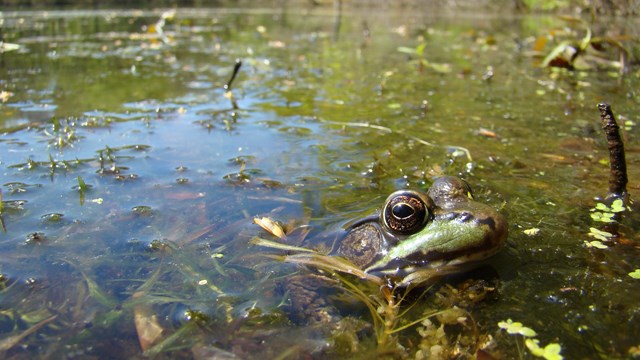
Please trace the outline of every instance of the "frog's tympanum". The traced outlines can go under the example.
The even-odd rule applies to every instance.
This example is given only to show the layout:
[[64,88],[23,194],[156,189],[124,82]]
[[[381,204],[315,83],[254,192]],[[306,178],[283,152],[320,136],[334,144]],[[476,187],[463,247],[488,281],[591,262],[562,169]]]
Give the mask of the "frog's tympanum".
[[[471,190],[467,183],[456,177],[442,177],[437,179],[426,193],[415,191],[403,190],[392,193],[385,202],[384,207],[377,215],[368,217],[350,224],[343,235],[335,240],[331,254],[344,257],[369,274],[387,278],[391,284],[402,286],[421,284],[444,275],[466,271],[474,264],[495,254],[503,245],[507,237],[507,222],[495,209],[473,200]],[[326,282],[319,281],[317,277],[292,277],[286,286],[294,313],[300,317],[325,322],[333,316],[313,293],[323,287],[331,286]]]
[[367,272],[396,279],[402,278],[406,286],[411,280],[411,274],[417,271],[431,271],[435,274],[440,275],[463,271],[471,264],[487,258],[497,252],[505,242],[507,235],[507,225],[505,220],[495,209],[473,200],[471,190],[467,183],[456,177],[441,177],[434,182],[426,194],[417,191],[403,190],[392,193],[387,199],[380,214],[356,222],[349,227],[346,234],[337,245],[337,254],[347,258]]

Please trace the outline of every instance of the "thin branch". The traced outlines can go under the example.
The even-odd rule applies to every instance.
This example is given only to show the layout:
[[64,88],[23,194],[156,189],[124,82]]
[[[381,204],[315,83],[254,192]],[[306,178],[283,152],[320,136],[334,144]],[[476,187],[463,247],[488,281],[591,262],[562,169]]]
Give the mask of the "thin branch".
[[619,132],[619,127],[615,119],[609,104],[603,103],[599,103],[598,107],[600,114],[603,129],[605,133],[609,151],[610,165],[609,192],[607,196],[608,199],[620,198],[624,200],[627,194],[626,186],[628,182],[627,171],[625,156],[624,145]]
[[240,59],[236,59],[235,62],[234,67],[231,78],[230,79],[224,86],[224,90],[227,92],[231,91],[231,87],[233,82],[237,75],[242,64],[242,62]]

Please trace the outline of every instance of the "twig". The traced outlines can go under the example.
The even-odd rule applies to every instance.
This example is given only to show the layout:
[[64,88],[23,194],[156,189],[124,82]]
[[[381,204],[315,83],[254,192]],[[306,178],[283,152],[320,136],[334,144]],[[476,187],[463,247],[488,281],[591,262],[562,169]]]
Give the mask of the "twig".
[[3,210],[2,195],[2,191],[0,188],[0,226],[2,230],[6,233],[7,231],[6,226],[4,222],[4,220],[2,216]]
[[610,163],[609,192],[607,196],[608,200],[619,198],[626,202],[627,193],[626,186],[628,182],[624,145],[619,133],[619,127],[611,110],[611,105],[604,103],[599,103],[598,107],[600,114],[603,129],[606,135],[609,153]]
[[230,79],[224,86],[224,90],[227,92],[231,91],[231,86],[238,73],[240,68],[242,64],[242,62],[240,59],[236,59],[235,62],[234,67],[231,78]]

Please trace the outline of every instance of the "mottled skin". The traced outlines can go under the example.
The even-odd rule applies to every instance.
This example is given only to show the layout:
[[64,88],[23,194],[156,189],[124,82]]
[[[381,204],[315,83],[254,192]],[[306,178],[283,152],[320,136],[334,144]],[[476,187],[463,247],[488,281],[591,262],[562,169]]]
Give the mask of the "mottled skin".
[[[332,254],[344,257],[371,274],[387,277],[390,281],[403,286],[421,283],[440,276],[467,270],[476,263],[489,257],[499,251],[507,237],[507,223],[503,216],[491,207],[474,201],[468,184],[457,177],[443,177],[435,180],[427,193],[403,190],[391,194],[385,202],[385,206],[379,215],[371,216],[354,223],[346,229],[346,235],[336,241]],[[316,299],[319,288],[331,285],[321,283],[315,276],[313,281],[307,276],[298,276],[291,279],[285,288],[289,291],[293,314],[297,314],[299,320],[307,316],[309,321],[329,322],[334,311],[321,308],[327,303]]]
[[[507,237],[507,222],[495,209],[472,200],[470,187],[461,179],[454,177],[443,177],[436,180],[426,194],[412,191],[401,191],[391,194],[385,203],[385,208],[379,216],[366,218],[356,223],[347,230],[347,234],[340,242],[337,254],[347,258],[368,272],[396,277],[405,276],[415,270],[427,268],[457,266],[484,259],[494,254],[500,249]],[[423,211],[419,206],[424,206],[428,211]]]

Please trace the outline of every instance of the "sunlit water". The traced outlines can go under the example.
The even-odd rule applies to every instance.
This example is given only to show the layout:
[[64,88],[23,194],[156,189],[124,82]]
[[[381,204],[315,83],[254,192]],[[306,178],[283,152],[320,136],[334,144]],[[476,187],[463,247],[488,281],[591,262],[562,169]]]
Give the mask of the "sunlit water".
[[[254,235],[269,236],[252,222],[254,216],[266,216],[291,226],[310,225],[312,235],[337,229],[344,222],[375,211],[390,191],[407,187],[426,189],[435,175],[460,175],[469,181],[478,199],[499,209],[510,221],[509,246],[489,263],[494,270],[451,279],[452,286],[479,276],[497,287],[489,298],[466,307],[477,326],[478,339],[493,343],[486,351],[507,358],[526,351],[523,337],[500,330],[498,322],[513,319],[537,331],[540,344],[561,343],[564,358],[626,357],[639,342],[640,281],[628,275],[640,267],[636,211],[624,214],[619,242],[605,242],[606,249],[587,247],[589,228],[602,226],[590,218],[590,210],[607,191],[606,145],[599,129],[598,102],[610,102],[624,128],[632,198],[638,187],[638,68],[633,66],[623,78],[614,67],[571,72],[539,68],[540,59],[554,47],[551,42],[535,57],[535,40],[567,28],[567,22],[548,17],[439,16],[423,9],[344,9],[343,14],[324,7],[295,9],[183,9],[170,16],[159,32],[157,25],[164,11],[36,12],[1,14],[3,40],[20,48],[0,53],[0,123],[5,132],[0,138],[3,231],[0,235],[0,353],[6,358],[44,357],[59,358],[124,358],[158,354],[169,357],[237,356],[241,358],[314,355],[354,356],[345,350],[326,350],[328,341],[315,328],[291,325],[281,305],[285,295],[275,290],[283,277],[297,269],[260,255],[272,252],[249,244]],[[410,358],[426,343],[413,326],[400,334],[399,341]],[[142,344],[141,325],[135,318],[152,319],[163,329],[153,344]],[[628,19],[609,30],[636,36],[640,27]],[[229,93],[224,90],[237,58],[243,63]],[[370,336],[360,340],[368,352],[375,346]],[[189,310],[207,317],[203,321],[188,320]],[[595,24],[592,31],[604,37],[607,27]],[[569,35],[580,39],[585,33],[579,26]],[[614,48],[607,59],[616,60]]]

